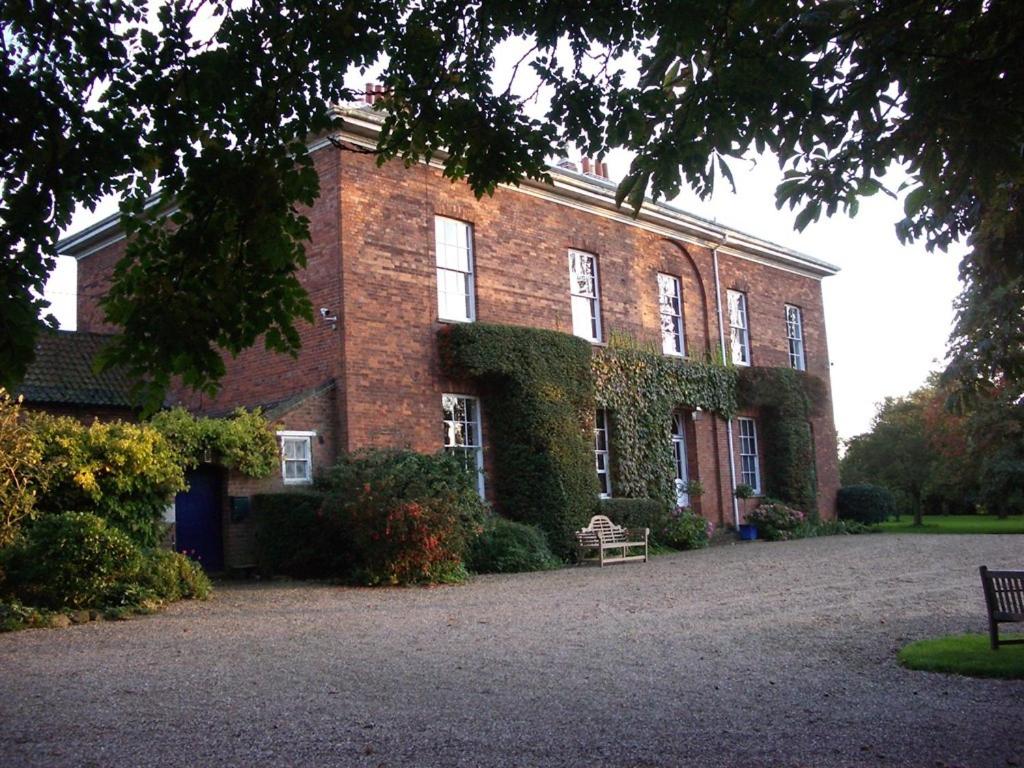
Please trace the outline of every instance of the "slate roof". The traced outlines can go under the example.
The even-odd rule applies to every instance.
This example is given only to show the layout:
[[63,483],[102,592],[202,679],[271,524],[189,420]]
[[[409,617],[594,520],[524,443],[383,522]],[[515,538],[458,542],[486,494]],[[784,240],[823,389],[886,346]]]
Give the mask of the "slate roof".
[[134,408],[135,404],[130,395],[132,382],[123,370],[114,369],[97,374],[92,367],[95,356],[112,337],[102,334],[68,331],[42,331],[36,343],[35,359],[29,367],[24,382],[14,389],[29,403],[43,403]]

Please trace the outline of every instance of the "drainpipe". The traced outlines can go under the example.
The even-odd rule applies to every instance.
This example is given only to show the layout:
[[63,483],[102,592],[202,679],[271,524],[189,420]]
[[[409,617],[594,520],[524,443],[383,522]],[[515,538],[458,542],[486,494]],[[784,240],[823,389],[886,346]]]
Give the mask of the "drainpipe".
[[[719,270],[718,249],[727,243],[729,238],[728,233],[724,233],[721,241],[712,250],[717,316],[721,352],[723,362],[728,361],[724,330],[724,322],[721,297],[721,290]],[[738,530],[739,524],[739,503],[735,494],[736,486],[736,473],[733,428],[733,421],[731,417],[727,421],[727,448],[729,456],[729,466],[734,525]]]

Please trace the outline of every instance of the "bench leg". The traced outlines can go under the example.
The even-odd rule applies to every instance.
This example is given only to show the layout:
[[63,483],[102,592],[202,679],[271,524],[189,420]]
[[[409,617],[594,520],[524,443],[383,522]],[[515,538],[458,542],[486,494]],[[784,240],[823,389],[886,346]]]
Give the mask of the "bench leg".
[[989,620],[989,632],[991,649],[995,651],[999,649],[998,627],[996,622],[990,615]]

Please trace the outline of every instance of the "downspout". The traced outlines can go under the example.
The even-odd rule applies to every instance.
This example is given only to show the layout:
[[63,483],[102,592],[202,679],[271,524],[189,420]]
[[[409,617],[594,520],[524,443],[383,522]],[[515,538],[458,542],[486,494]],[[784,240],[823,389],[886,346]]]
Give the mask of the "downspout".
[[[728,360],[724,331],[724,322],[721,298],[721,290],[719,270],[718,249],[727,243],[729,238],[728,233],[724,233],[721,241],[712,250],[714,278],[715,285],[717,317],[721,352],[723,363]],[[733,420],[731,416],[727,421],[727,448],[729,456],[729,468],[734,524],[738,530],[739,524],[739,503],[735,493],[737,484],[736,477],[735,457],[733,431]]]

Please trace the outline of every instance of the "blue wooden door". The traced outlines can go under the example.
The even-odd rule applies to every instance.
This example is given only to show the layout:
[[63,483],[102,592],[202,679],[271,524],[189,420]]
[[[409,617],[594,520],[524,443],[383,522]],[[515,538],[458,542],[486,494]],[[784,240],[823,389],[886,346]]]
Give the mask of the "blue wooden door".
[[185,475],[190,489],[177,495],[175,501],[175,543],[177,551],[182,552],[196,560],[209,572],[222,571],[224,566],[223,534],[222,470],[210,465],[203,465]]

